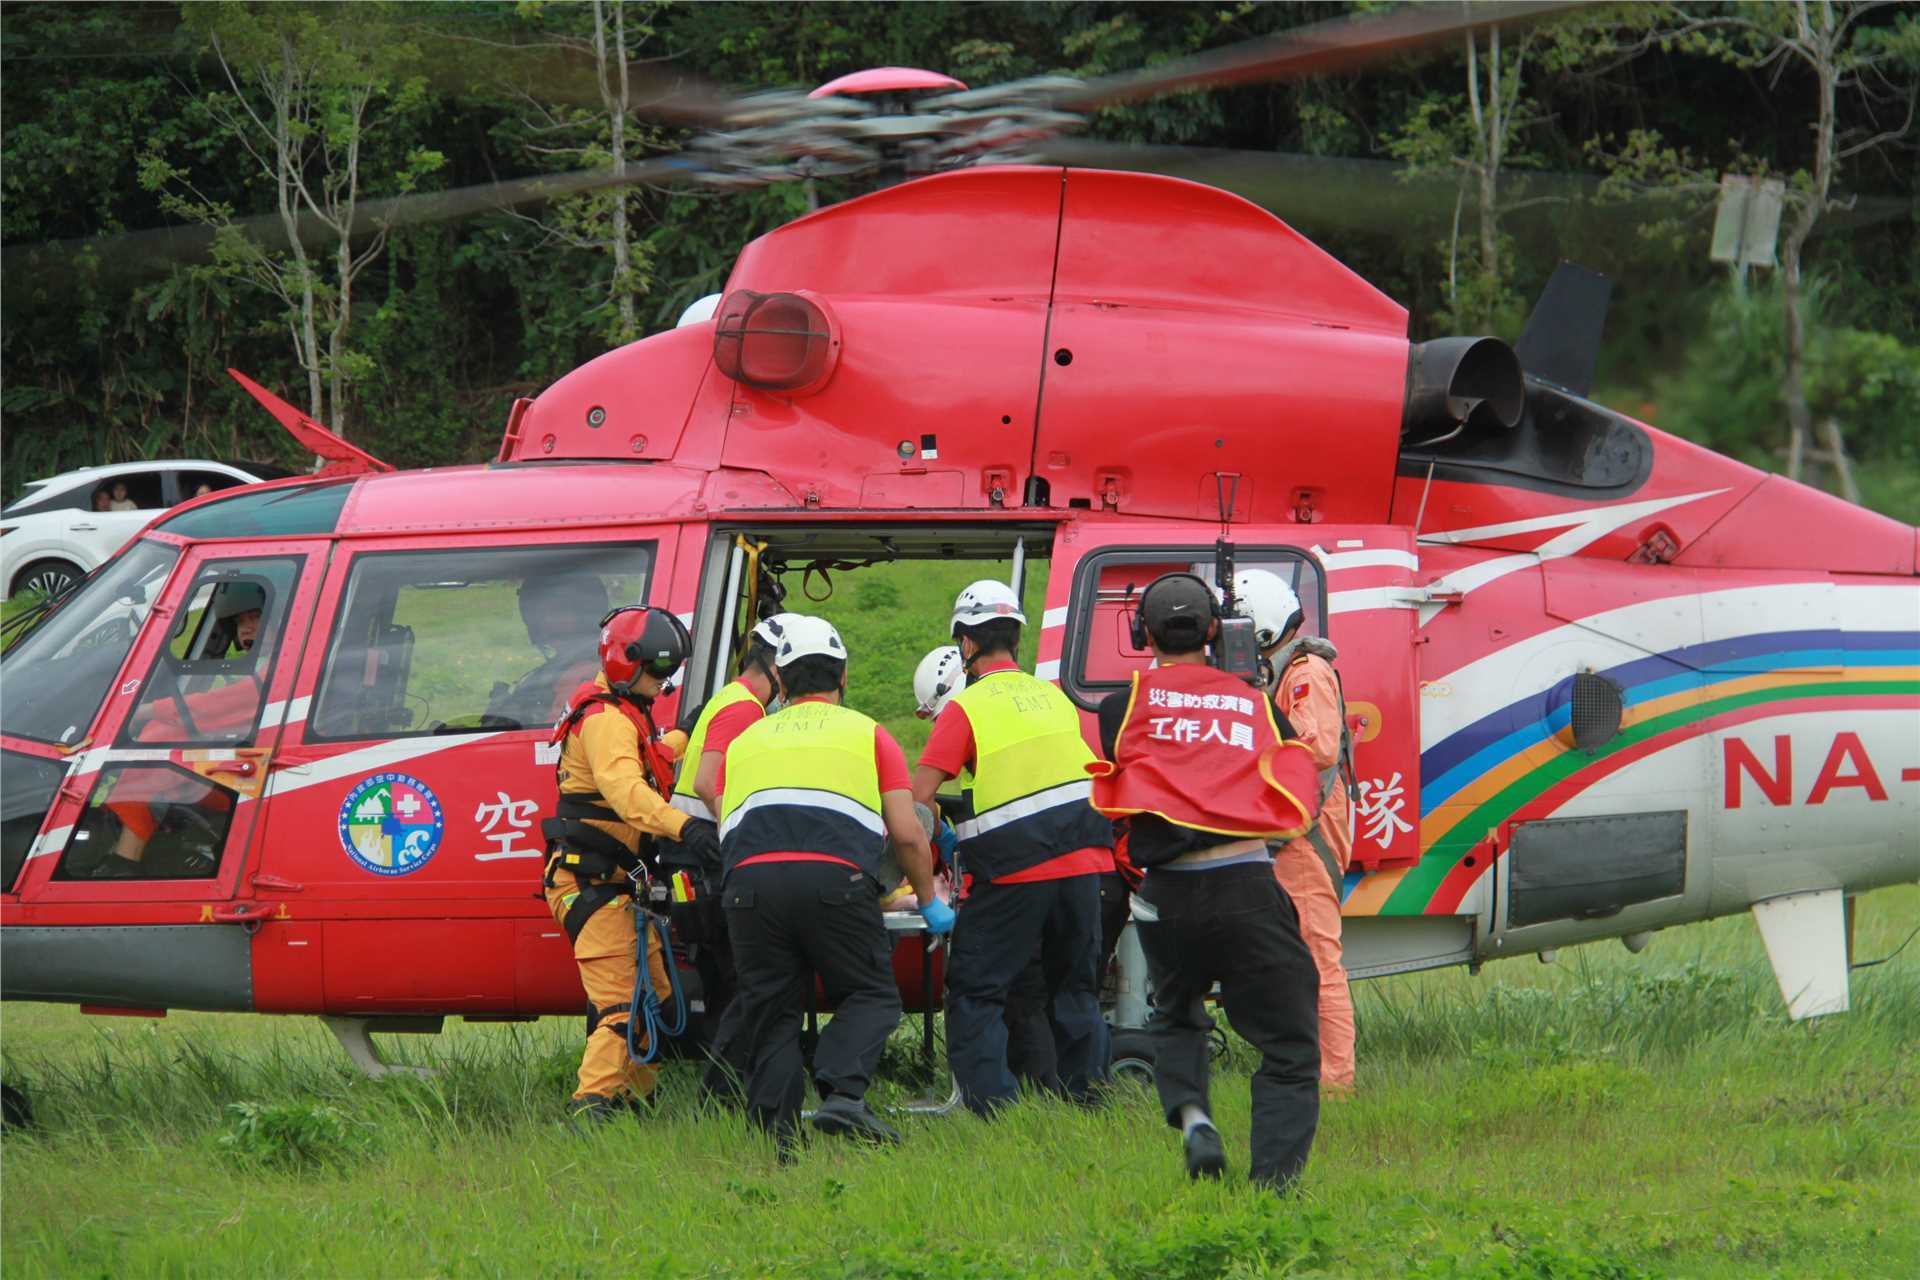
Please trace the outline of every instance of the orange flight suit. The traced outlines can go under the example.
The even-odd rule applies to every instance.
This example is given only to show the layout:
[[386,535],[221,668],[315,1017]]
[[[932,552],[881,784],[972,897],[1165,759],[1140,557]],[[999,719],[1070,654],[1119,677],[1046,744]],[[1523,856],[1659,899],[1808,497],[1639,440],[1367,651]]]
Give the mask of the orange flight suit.
[[[632,1002],[638,974],[635,902],[625,896],[614,899],[590,916],[573,946],[586,995],[596,1011],[617,1007],[624,1012],[601,1018],[588,1036],[573,1098],[647,1096],[655,1085],[658,1066],[634,1064],[627,1049],[624,1011]],[[590,823],[637,852],[644,834],[678,837],[689,816],[671,807],[649,780],[641,761],[639,726],[619,708],[602,704],[587,711],[564,741],[559,770],[561,794],[595,794],[625,820]],[[580,888],[571,872],[554,868],[545,897],[556,921],[563,921]],[[664,1002],[672,994],[657,933],[649,933],[648,976],[656,995]],[[684,749],[685,734],[675,730],[663,736],[661,744],[670,756]],[[598,882],[615,883],[625,878],[617,873]],[[608,687],[603,673],[595,678],[601,691]],[[636,1028],[636,1044],[647,1047]]]
[[[1355,1026],[1347,973],[1342,960],[1340,898],[1324,859],[1305,836],[1286,843],[1274,860],[1275,877],[1296,906],[1303,934],[1320,974],[1319,1012],[1322,1086],[1342,1093],[1353,1089]],[[1338,765],[1343,725],[1339,687],[1332,665],[1317,654],[1300,654],[1280,673],[1274,701],[1311,752],[1315,766],[1323,770]],[[1350,808],[1344,778],[1337,779],[1326,797],[1316,826],[1345,873],[1351,858]]]

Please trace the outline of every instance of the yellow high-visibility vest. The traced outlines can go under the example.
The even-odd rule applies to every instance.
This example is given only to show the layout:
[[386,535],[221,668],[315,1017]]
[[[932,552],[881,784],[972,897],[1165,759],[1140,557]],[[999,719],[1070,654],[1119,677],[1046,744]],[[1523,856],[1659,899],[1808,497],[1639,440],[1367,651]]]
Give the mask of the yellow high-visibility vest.
[[876,722],[861,713],[828,701],[801,701],[768,716],[742,733],[727,749],[719,828],[724,862],[729,871],[743,859],[767,852],[809,852],[844,858],[876,878],[886,839],[875,753]]
[[966,869],[988,879],[1011,874],[1067,852],[1112,844],[1112,825],[1090,807],[1091,781],[1083,766],[1095,758],[1082,736],[1078,711],[1055,685],[1016,669],[988,672],[954,696],[968,718],[975,744],[973,816],[955,827]]
[[744,702],[758,702],[757,697],[738,679],[727,685],[706,704],[697,720],[682,757],[681,765],[670,801],[674,807],[697,817],[711,820],[714,816],[696,792],[694,787],[708,730],[714,719],[721,711]]

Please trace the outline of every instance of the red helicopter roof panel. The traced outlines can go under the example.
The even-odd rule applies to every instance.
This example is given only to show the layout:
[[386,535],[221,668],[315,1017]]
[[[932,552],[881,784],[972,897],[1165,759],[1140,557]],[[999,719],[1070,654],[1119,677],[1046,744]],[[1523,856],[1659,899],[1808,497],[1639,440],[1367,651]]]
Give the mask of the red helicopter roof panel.
[[521,418],[516,435],[505,442],[503,453],[509,461],[537,461],[547,458],[588,458],[662,460],[674,457],[702,378],[711,363],[713,329],[710,323],[687,326],[619,347],[566,374],[539,394]]
[[706,479],[705,473],[662,464],[555,464],[470,466],[380,475],[360,480],[341,515],[337,531],[344,536],[414,532],[445,532],[596,525],[654,518],[670,519],[690,514]]
[[1229,193],[1189,181],[1156,175],[1077,169],[1068,172],[1054,300],[1276,312],[1352,327],[1365,327],[1405,336],[1407,311],[1265,209]]
[[825,208],[761,236],[744,247],[726,286],[769,292],[806,288],[833,298],[894,294],[923,298],[944,295],[1000,295],[1046,299],[1051,285],[1065,171],[1058,168],[999,166],[928,177]]
[[920,90],[965,90],[969,86],[955,78],[923,69],[889,66],[868,69],[841,76],[820,86],[809,93],[810,100],[837,95]]

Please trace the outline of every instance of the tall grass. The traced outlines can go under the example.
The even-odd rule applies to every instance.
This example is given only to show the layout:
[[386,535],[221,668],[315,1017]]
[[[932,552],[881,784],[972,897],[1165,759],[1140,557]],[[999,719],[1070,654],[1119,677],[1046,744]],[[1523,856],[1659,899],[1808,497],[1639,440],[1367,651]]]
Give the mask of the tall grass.
[[[1475,1277],[1915,1275],[1920,1263],[1920,957],[1856,973],[1851,1014],[1813,1024],[1788,1023],[1750,922],[1736,919],[1666,934],[1638,958],[1609,943],[1567,950],[1552,967],[1522,960],[1360,984],[1360,1095],[1327,1103],[1303,1196],[1279,1203],[1232,1177],[1222,1186],[1190,1186],[1149,1094],[1126,1087],[1099,1113],[1033,1098],[991,1125],[966,1115],[901,1118],[908,1143],[895,1152],[815,1144],[789,1169],[735,1116],[701,1111],[690,1065],[665,1068],[660,1115],[578,1137],[557,1121],[579,1045],[577,1019],[504,1026],[452,1022],[441,1038],[384,1037],[389,1057],[434,1069],[432,1076],[361,1080],[312,1020],[178,1014],[155,1023],[13,1004],[0,1012],[6,1078],[31,1090],[42,1123],[0,1145],[0,1265],[7,1275],[658,1275],[847,1277],[1389,1275]],[[1244,1170],[1252,1051],[1236,1038],[1217,1078],[1215,1107],[1237,1169]],[[1920,917],[1920,888],[1866,899],[1859,954],[1884,955]],[[877,1101],[926,1090],[910,1073],[918,1026],[902,1026]]]

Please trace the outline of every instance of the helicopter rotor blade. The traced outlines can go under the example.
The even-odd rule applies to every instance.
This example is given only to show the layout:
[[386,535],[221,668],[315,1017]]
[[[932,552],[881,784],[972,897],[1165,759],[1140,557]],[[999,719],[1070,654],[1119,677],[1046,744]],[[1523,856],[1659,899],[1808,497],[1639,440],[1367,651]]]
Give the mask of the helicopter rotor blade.
[[[627,164],[621,172],[609,167],[477,184],[451,190],[363,200],[356,205],[349,238],[425,223],[454,220],[529,204],[572,197],[618,186],[669,181],[694,175],[705,167],[698,158],[678,153]],[[82,253],[93,257],[102,269],[139,272],[163,270],[172,264],[209,258],[221,228],[203,224],[187,224],[105,236],[8,246],[0,254],[0,270],[18,282],[20,275],[70,266]],[[234,220],[230,226],[242,235],[268,248],[286,244],[286,228],[279,215],[258,215]],[[333,240],[334,229],[309,211],[297,220],[300,241],[312,248]]]
[[1061,109],[1083,111],[1184,90],[1294,79],[1348,68],[1494,26],[1528,22],[1580,7],[1574,0],[1504,0],[1458,7],[1439,3],[1413,5],[1381,17],[1342,17],[1153,67],[1101,77],[1056,100]]

